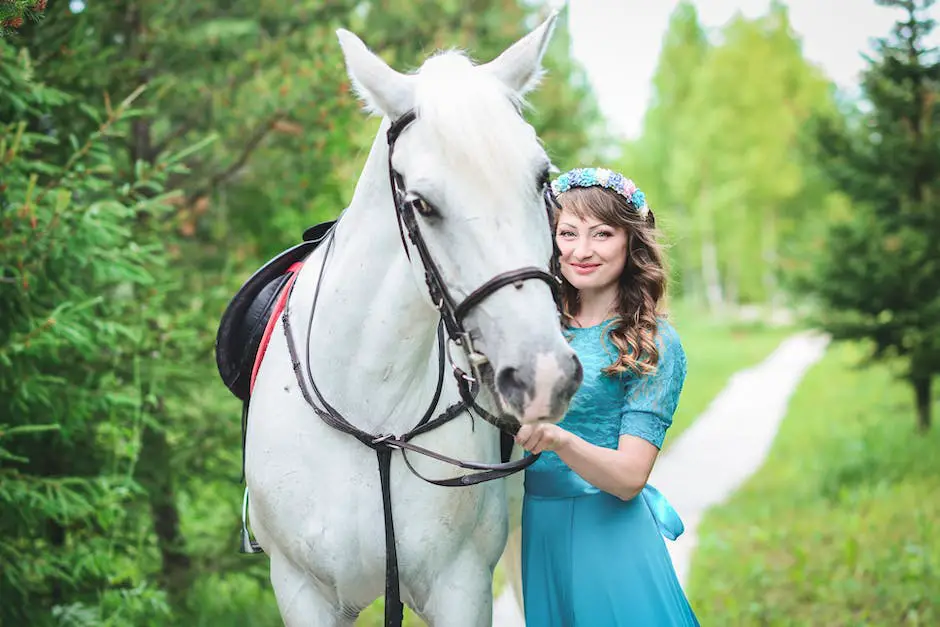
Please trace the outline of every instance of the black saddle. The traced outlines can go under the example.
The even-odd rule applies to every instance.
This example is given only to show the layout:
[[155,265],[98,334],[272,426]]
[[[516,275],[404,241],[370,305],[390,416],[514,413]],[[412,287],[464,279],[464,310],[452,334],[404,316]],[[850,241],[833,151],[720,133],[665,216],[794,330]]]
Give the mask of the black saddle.
[[280,253],[255,272],[238,290],[223,314],[217,333],[215,348],[217,366],[221,377],[227,388],[240,400],[247,401],[250,395],[250,381],[255,359],[266,327],[279,294],[292,275],[288,270],[291,265],[304,259],[321,243],[336,221],[328,221],[310,227],[303,234],[302,242]]

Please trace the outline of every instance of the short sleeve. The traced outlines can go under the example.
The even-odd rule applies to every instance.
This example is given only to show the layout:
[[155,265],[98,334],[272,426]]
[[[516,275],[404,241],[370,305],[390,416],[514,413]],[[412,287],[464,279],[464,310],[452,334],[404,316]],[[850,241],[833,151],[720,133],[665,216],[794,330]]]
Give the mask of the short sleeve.
[[652,374],[633,379],[628,384],[626,397],[621,414],[620,435],[633,435],[647,440],[658,448],[662,447],[666,432],[672,422],[687,372],[687,363],[685,353],[675,329],[669,324],[661,322],[657,337],[657,345],[659,349],[659,359],[656,371]]

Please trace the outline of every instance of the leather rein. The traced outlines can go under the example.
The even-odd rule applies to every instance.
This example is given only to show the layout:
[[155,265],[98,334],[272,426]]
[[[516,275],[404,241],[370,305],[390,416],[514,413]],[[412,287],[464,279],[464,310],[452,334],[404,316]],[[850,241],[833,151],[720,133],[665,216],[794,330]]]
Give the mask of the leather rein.
[[[425,278],[430,297],[441,315],[437,330],[438,359],[438,379],[434,395],[422,417],[413,429],[402,435],[368,433],[351,424],[323,396],[312,376],[309,338],[327,260],[335,240],[335,225],[331,228],[308,321],[305,361],[301,361],[292,330],[289,297],[282,313],[282,322],[296,380],[305,401],[326,424],[357,439],[377,454],[382,493],[385,528],[386,558],[385,627],[401,627],[403,616],[390,490],[390,466],[392,451],[401,450],[403,462],[415,476],[431,484],[447,487],[463,487],[506,477],[527,467],[538,459],[538,454],[524,457],[514,462],[492,464],[459,460],[414,444],[411,440],[448,422],[465,412],[473,419],[472,410],[498,428],[514,435],[519,427],[498,418],[475,402],[481,387],[478,380],[454,364],[447,348],[447,338],[462,348],[473,372],[488,363],[487,357],[475,350],[463,323],[470,310],[498,290],[509,285],[521,290],[524,280],[537,279],[549,284],[558,303],[560,282],[557,258],[557,245],[550,263],[550,273],[533,266],[501,273],[477,288],[458,304],[449,291],[420,231],[415,213],[418,206],[430,207],[424,199],[406,196],[403,177],[393,168],[392,160],[395,143],[403,131],[418,118],[414,111],[409,111],[391,124],[387,132],[389,175],[400,235],[406,256],[411,260],[411,254],[405,239],[405,232],[416,249],[425,271]],[[446,479],[427,478],[418,472],[406,456],[409,451],[474,472]],[[461,399],[434,417],[442,393],[446,361],[450,361]],[[545,180],[542,184],[550,225],[552,206],[556,202]]]

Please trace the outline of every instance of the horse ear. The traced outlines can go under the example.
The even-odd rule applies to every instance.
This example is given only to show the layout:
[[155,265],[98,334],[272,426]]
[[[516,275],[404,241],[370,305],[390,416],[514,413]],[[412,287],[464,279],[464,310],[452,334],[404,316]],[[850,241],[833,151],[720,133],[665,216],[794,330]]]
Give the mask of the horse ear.
[[545,21],[534,30],[516,42],[495,59],[481,66],[494,74],[505,84],[521,97],[536,87],[543,73],[541,62],[552,36],[558,15],[558,10],[554,10]]
[[412,108],[414,97],[413,77],[399,73],[390,67],[379,57],[368,49],[359,37],[346,29],[338,29],[336,33],[345,58],[348,75],[355,90],[370,112],[386,115],[391,118],[397,118]]

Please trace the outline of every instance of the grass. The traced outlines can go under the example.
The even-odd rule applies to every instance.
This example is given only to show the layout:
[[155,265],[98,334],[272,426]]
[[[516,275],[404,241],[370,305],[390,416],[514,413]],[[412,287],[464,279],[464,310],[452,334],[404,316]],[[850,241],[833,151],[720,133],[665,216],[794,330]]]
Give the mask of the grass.
[[912,391],[881,365],[861,371],[855,367],[863,355],[857,346],[831,347],[826,357],[810,371],[791,401],[790,408],[764,467],[726,504],[707,513],[699,530],[699,543],[690,580],[690,599],[703,625],[791,626],[940,625],[940,428],[926,434],[916,433]]
[[[378,627],[384,625],[384,606],[383,599],[379,599],[363,611],[355,624],[356,627]],[[406,606],[404,613],[403,627],[419,627],[426,624],[419,618]]]

